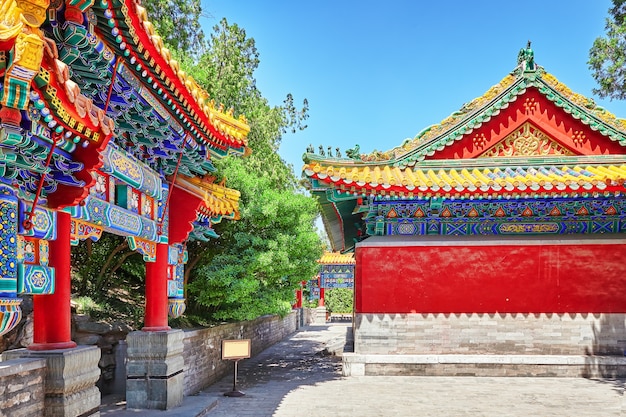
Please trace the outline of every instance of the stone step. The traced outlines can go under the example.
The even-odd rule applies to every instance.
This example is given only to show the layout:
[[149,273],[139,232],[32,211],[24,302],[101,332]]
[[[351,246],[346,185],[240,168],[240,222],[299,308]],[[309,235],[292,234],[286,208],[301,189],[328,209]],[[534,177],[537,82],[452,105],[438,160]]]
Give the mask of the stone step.
[[617,378],[626,378],[626,357],[620,356],[530,355],[386,355],[343,353],[343,376],[386,375],[419,376],[487,376],[491,377],[504,376],[535,377],[539,376],[554,377]]

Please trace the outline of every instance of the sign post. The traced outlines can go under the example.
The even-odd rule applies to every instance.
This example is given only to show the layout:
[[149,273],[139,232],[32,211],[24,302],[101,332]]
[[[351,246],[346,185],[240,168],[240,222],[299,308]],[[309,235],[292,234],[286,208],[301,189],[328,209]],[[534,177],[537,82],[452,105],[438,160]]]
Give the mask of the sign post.
[[250,339],[239,339],[235,340],[222,340],[222,360],[234,360],[234,372],[233,387],[232,391],[224,393],[224,396],[235,397],[240,397],[246,394],[236,389],[237,377],[237,373],[238,361],[250,357],[251,349],[251,343]]

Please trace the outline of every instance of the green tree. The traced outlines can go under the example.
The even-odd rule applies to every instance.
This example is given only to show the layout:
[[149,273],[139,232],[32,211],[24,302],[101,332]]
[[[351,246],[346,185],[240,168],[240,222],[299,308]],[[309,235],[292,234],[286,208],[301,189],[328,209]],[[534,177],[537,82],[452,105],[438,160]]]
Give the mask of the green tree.
[[205,37],[204,33],[200,24],[199,19],[202,15],[201,0],[144,0],[142,3],[145,7],[151,22],[167,46],[174,52],[175,56],[194,55],[200,53]]
[[353,289],[349,288],[335,288],[325,290],[325,305],[328,311],[335,313],[348,314],[352,313],[353,309]]
[[609,10],[609,16],[606,20],[606,37],[600,37],[595,40],[590,52],[590,58],[588,62],[594,78],[599,83],[599,88],[592,90],[602,98],[608,97],[618,99],[626,99],[626,0],[613,0],[613,6]]
[[254,39],[247,37],[244,29],[223,19],[214,28],[206,49],[195,65],[189,60],[184,62],[187,70],[215,101],[246,115],[251,129],[247,139],[253,154],[246,158],[226,158],[215,162],[219,174],[227,178],[227,185],[241,192],[240,205],[241,219],[235,222],[224,222],[216,226],[220,239],[209,242],[193,242],[188,245],[190,257],[186,270],[190,298],[190,313],[206,314],[215,319],[251,319],[263,314],[282,313],[289,311],[300,281],[308,279],[318,270],[317,262],[322,252],[321,242],[314,223],[318,212],[315,201],[298,190],[298,182],[291,168],[278,154],[282,136],[288,130],[294,131],[305,128],[308,106],[305,100],[302,109],[296,109],[292,95],[287,96],[282,106],[271,106],[257,88],[254,73],[260,62]]
[[102,237],[95,243],[90,239],[79,242],[71,251],[72,278],[72,293],[77,297],[81,296],[88,297],[97,305],[102,316],[107,316],[114,310],[118,319],[127,319],[129,324],[139,326],[143,316],[143,305],[145,289],[145,262],[139,253],[130,249],[126,239],[110,233],[103,233]]
[[269,178],[258,177],[247,170],[244,161],[239,160],[227,168],[232,176],[228,183],[242,192],[242,220],[225,224],[220,238],[223,244],[212,248],[212,257],[208,262],[196,268],[190,290],[196,301],[207,309],[213,319],[250,319],[264,314],[285,313],[289,311],[300,281],[314,275],[318,267],[316,262],[321,254],[319,238],[314,229],[314,220],[317,215],[317,209],[310,197],[271,187]]

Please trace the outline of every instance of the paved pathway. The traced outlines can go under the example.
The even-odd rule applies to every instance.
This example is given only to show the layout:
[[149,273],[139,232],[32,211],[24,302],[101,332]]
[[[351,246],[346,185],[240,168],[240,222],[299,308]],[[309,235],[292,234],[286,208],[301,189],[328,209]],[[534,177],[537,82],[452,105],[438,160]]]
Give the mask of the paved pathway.
[[350,327],[346,323],[308,326],[253,358],[240,362],[237,389],[245,393],[244,397],[227,397],[222,394],[233,389],[233,376],[229,375],[196,396],[186,397],[183,406],[173,410],[141,412],[119,409],[112,413],[103,412],[103,416],[138,416],[187,417],[193,416],[222,417],[401,417],[428,416],[543,417],[611,417],[626,416],[626,401],[624,395],[624,381],[592,380],[577,378],[500,378],[470,377],[408,377],[388,376],[342,377],[340,356],[329,355],[328,351],[339,350]]

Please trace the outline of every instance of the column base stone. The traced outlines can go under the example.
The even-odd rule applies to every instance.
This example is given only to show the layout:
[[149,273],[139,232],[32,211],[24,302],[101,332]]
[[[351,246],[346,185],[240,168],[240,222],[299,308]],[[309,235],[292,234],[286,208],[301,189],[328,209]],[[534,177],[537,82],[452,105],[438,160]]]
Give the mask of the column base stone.
[[126,405],[128,409],[155,409],[164,410],[173,408],[181,405],[183,398],[184,379],[183,366],[183,341],[184,333],[180,330],[172,330],[168,331],[152,332],[138,331],[129,333],[127,337],[127,358]]
[[45,397],[45,405],[44,416],[49,417],[96,417],[100,416],[99,408],[101,403],[101,394],[96,385],[101,373],[98,365],[101,355],[101,350],[95,346],[79,346],[69,349],[35,351],[26,349],[19,349],[3,352],[3,358],[7,360],[19,358],[40,358],[46,360]]
[[327,312],[326,307],[316,307],[314,311],[314,317],[313,322],[316,324],[323,324],[327,322]]

